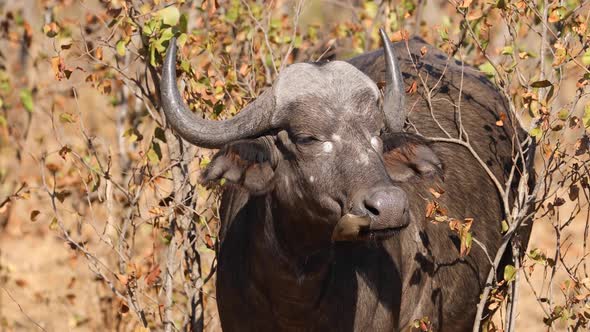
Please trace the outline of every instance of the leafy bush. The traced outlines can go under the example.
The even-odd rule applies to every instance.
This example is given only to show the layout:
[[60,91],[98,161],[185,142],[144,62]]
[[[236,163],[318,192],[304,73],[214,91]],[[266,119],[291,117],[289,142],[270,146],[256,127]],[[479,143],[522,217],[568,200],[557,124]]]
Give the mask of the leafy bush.
[[[83,296],[95,297],[99,306],[74,315],[69,327],[129,330],[155,329],[214,330],[219,328],[215,302],[215,249],[217,242],[217,194],[197,185],[197,174],[209,161],[210,152],[188,146],[167,127],[159,108],[158,84],[161,60],[173,36],[181,47],[178,68],[183,80],[182,94],[192,110],[211,119],[230,118],[269,85],[281,69],[292,62],[349,57],[379,47],[378,29],[383,26],[396,42],[417,34],[454,58],[477,67],[504,93],[511,113],[504,116],[518,119],[537,142],[537,184],[531,189],[524,183],[514,207],[507,206],[509,219],[502,221],[507,239],[526,218],[527,208],[534,207],[536,228],[546,230],[552,244],[547,247],[534,239],[524,258],[505,271],[503,280],[490,282],[480,308],[498,309],[495,319],[486,319],[483,327],[488,330],[513,329],[520,284],[527,280],[530,287],[523,289],[543,314],[537,323],[560,329],[577,330],[587,328],[590,317],[590,281],[587,268],[589,216],[588,202],[590,107],[587,99],[590,80],[589,7],[584,1],[478,1],[296,1],[160,1],[109,0],[93,1],[47,0],[2,4],[0,88],[0,147],[3,151],[0,166],[0,238],[15,237],[13,228],[46,229],[63,241],[91,272],[76,277],[100,285],[95,294],[74,294],[66,300],[73,304]],[[10,294],[14,271],[0,260],[0,279]],[[462,236],[465,255],[472,244],[468,226],[450,222]],[[4,316],[0,310],[0,327],[16,330],[15,316]],[[407,93],[437,93],[417,81]],[[415,322],[415,329],[429,330],[429,318]],[[39,323],[24,310],[28,325],[51,324]],[[513,247],[515,258],[526,248]],[[523,161],[527,156],[516,153],[515,160]],[[11,297],[5,303],[20,301]],[[533,197],[525,193],[534,188]],[[502,119],[493,125],[504,126]]]

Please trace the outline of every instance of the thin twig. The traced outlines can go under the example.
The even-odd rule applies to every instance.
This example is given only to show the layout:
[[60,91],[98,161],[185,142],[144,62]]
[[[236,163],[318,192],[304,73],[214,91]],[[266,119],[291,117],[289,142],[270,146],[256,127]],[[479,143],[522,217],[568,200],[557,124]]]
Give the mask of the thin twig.
[[47,332],[47,330],[34,320],[24,311],[22,307],[4,286],[0,286],[6,293],[11,300],[16,304],[23,315],[32,323],[39,329],[43,331]]

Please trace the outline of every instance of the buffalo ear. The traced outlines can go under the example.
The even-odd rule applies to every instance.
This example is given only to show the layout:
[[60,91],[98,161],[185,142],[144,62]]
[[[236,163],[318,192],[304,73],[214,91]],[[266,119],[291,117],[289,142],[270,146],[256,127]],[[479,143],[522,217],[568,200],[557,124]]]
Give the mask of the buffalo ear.
[[217,152],[202,174],[199,182],[209,185],[215,183],[224,179],[231,183],[239,185],[252,194],[262,194],[271,190],[274,176],[274,167],[271,161],[272,157],[272,150],[274,146],[267,138],[259,138],[258,139],[242,140],[230,143]]
[[404,133],[396,133],[383,137],[384,145],[384,159],[389,174],[393,181],[404,182],[417,178],[433,178],[437,176],[443,177],[443,166],[435,151],[431,149],[429,142],[417,135]]

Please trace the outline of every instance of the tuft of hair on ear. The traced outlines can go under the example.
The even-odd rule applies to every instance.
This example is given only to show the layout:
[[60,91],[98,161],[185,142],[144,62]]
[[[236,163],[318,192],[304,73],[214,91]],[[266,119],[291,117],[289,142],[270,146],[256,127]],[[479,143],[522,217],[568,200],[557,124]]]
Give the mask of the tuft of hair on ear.
[[244,162],[248,163],[257,164],[261,164],[266,162],[270,162],[270,153],[268,147],[264,143],[254,140],[250,141],[239,141],[225,146],[219,153],[224,153],[225,155],[229,155],[234,156]]
[[241,186],[253,194],[260,194],[268,191],[271,187],[272,180],[274,176],[274,169],[272,163],[272,155],[268,143],[260,138],[249,140],[242,140],[230,143],[217,152],[207,167],[203,172],[199,181],[201,184],[208,185],[215,184],[224,179],[230,183]]

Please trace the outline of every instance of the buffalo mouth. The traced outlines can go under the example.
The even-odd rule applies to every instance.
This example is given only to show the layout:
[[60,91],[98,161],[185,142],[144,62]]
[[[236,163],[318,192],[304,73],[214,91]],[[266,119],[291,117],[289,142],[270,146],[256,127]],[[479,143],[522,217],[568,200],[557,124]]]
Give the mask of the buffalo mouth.
[[370,240],[368,239],[376,240],[380,240],[389,238],[394,236],[398,234],[401,230],[408,225],[403,225],[396,227],[392,227],[381,229],[372,230],[370,229],[362,229],[359,233],[357,238],[360,240]]
[[374,239],[385,239],[393,236],[408,225],[408,223],[404,223],[400,225],[392,225],[385,227],[381,227],[377,228],[371,227],[373,221],[371,217],[367,215],[365,216],[359,216],[351,214],[345,214],[339,221],[335,227],[332,234],[332,242],[347,241],[354,241]]

